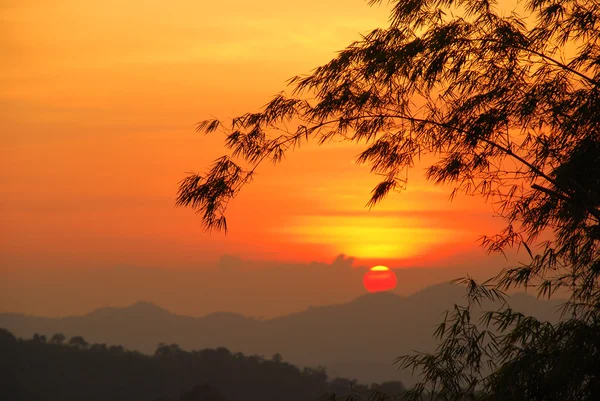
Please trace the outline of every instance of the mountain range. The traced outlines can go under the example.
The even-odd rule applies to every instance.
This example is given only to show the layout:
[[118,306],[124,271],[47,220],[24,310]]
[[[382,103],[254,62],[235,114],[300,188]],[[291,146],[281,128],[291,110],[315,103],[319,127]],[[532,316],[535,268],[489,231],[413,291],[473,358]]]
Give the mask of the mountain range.
[[[266,320],[260,320],[233,313],[223,312],[213,313],[203,317],[191,317],[175,314],[148,302],[138,302],[125,308],[103,307],[84,315],[59,318],[38,317],[15,313],[0,313],[0,326],[9,330],[19,337],[29,338],[35,333],[46,335],[49,339],[54,333],[63,333],[66,337],[83,336],[88,343],[105,343],[109,345],[119,345],[146,353],[154,353],[159,343],[178,344],[183,350],[224,347],[233,352],[269,356],[279,353],[287,361],[299,366],[325,366],[330,377],[337,376],[355,378],[364,383],[398,380],[410,385],[415,380],[408,372],[398,371],[393,362],[397,356],[414,351],[434,351],[437,342],[432,336],[436,325],[442,321],[444,311],[452,308],[453,304],[465,304],[465,287],[452,284],[439,284],[405,297],[386,292],[365,295],[345,304],[311,307],[301,312]],[[557,321],[560,301],[544,301],[523,293],[511,295],[510,304],[513,309],[543,320]],[[495,305],[483,305],[483,309],[490,310]]]

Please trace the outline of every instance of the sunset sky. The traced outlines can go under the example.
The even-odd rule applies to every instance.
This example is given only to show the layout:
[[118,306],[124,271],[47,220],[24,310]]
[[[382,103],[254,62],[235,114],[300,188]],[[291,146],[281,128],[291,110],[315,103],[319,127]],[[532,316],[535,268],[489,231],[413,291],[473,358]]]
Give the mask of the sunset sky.
[[[450,188],[435,187],[423,179],[424,163],[410,172],[408,192],[392,195],[370,212],[365,206],[377,178],[352,161],[362,148],[346,144],[303,147],[277,167],[263,166],[254,182],[232,204],[228,214],[229,235],[203,233],[199,217],[192,210],[173,207],[178,184],[188,171],[202,171],[223,152],[221,135],[205,137],[194,132],[195,122],[213,116],[225,118],[257,109],[284,88],[287,78],[312,71],[361,34],[387,23],[388,7],[368,7],[365,0],[306,0],[300,3],[276,0],[212,2],[201,0],[107,0],[100,2],[73,0],[7,0],[0,2],[0,105],[0,276],[0,309],[56,315],[83,312],[104,304],[123,304],[160,290],[160,286],[137,292],[133,277],[107,297],[107,286],[89,284],[98,270],[127,266],[140,271],[187,273],[218,268],[224,254],[244,259],[248,269],[260,270],[262,266],[294,264],[296,271],[313,261],[330,264],[340,253],[355,257],[354,267],[385,263],[393,268],[429,269],[463,265],[467,271],[492,263],[478,246],[477,239],[502,227],[489,206],[479,199],[460,197],[449,203]],[[211,306],[190,307],[187,298],[172,303],[171,307],[191,314],[239,307],[213,299]],[[338,299],[317,295],[314,303],[345,300],[363,291],[359,276],[352,278],[357,286],[340,290]],[[256,313],[280,313],[302,307],[304,301],[269,309],[272,298],[261,299]],[[281,286],[273,274],[255,273],[260,286]],[[159,299],[166,304],[177,289],[170,286]],[[416,282],[399,284],[399,291],[416,290]],[[303,278],[308,283],[320,280],[318,273]],[[199,292],[217,282],[197,283]],[[96,288],[94,295],[80,288]]]

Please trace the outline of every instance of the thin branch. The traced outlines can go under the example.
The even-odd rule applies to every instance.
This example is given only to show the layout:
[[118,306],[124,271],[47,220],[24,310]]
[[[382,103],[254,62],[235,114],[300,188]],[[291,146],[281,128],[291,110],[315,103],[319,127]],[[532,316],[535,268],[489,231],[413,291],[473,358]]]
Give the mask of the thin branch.
[[538,51],[525,47],[516,44],[512,42],[504,42],[497,39],[487,38],[481,38],[479,39],[460,39],[461,41],[468,42],[489,42],[501,44],[502,46],[509,47],[527,52],[536,55],[541,58],[549,61],[555,65],[578,76],[596,87],[600,87],[600,82],[592,78],[587,76],[571,67],[557,60],[552,57]]

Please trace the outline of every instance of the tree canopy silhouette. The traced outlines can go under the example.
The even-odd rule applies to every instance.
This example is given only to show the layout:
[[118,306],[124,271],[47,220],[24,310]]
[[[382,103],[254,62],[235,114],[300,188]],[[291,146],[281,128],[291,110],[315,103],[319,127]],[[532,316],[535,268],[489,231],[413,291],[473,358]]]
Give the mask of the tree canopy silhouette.
[[[259,165],[266,161],[277,163],[304,141],[344,140],[367,146],[356,158],[382,177],[367,204],[372,207],[391,192],[406,189],[406,172],[422,154],[435,158],[425,175],[436,184],[452,184],[454,192],[485,197],[507,224],[498,234],[482,237],[482,244],[494,253],[513,247],[525,249],[528,261],[507,270],[487,282],[479,284],[467,277],[468,305],[452,310],[436,333],[442,341],[437,353],[403,356],[399,364],[422,371],[424,381],[407,394],[417,398],[428,392],[441,399],[458,400],[468,396],[484,399],[600,399],[599,355],[600,259],[600,3],[596,0],[529,0],[521,2],[523,15],[501,9],[493,0],[393,0],[389,26],[368,33],[308,75],[290,79],[291,94],[279,93],[259,111],[224,120],[209,120],[198,123],[198,132],[225,131],[225,145],[232,154],[218,158],[206,174],[191,174],[180,183],[176,205],[189,206],[201,214],[205,229],[227,230],[226,206],[252,178]],[[482,298],[503,299],[503,291],[516,286],[536,287],[539,295],[549,297],[560,287],[568,289],[569,301],[564,305],[565,321],[554,326],[513,312],[508,306],[484,315],[484,330],[471,321],[471,310]],[[572,353],[577,345],[584,347],[582,353]],[[572,355],[581,357],[575,365]]]
[[[175,344],[159,344],[156,353],[152,356],[126,350],[121,347],[109,348],[103,344],[93,344],[85,349],[79,345],[84,339],[77,335],[78,341],[68,344],[39,341],[39,336],[30,340],[18,339],[7,330],[0,328],[0,399],[27,401],[31,400],[64,401],[78,400],[101,401],[109,400],[120,401],[176,401],[280,401],[285,394],[285,399],[291,401],[315,400],[334,391],[338,394],[348,394],[352,392],[355,382],[340,378],[329,380],[324,369],[299,368],[286,362],[270,360],[254,355],[234,354],[225,348],[185,351]],[[382,384],[372,383],[372,389],[388,388],[402,391],[403,385],[399,382],[387,382]]]

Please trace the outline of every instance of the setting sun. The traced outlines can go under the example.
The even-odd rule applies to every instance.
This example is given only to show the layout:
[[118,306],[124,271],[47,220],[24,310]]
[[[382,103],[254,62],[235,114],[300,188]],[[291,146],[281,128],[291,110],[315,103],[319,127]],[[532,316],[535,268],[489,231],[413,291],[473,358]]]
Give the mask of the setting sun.
[[378,265],[373,267],[364,275],[363,280],[364,287],[370,292],[376,292],[392,290],[396,287],[397,281],[395,273],[386,266]]

